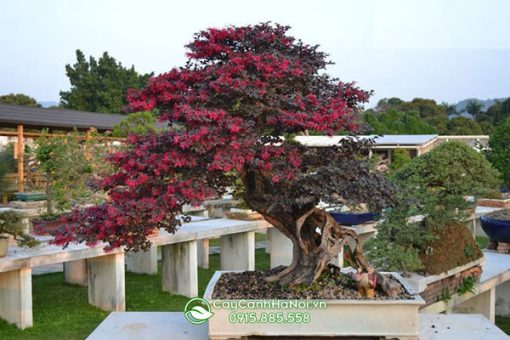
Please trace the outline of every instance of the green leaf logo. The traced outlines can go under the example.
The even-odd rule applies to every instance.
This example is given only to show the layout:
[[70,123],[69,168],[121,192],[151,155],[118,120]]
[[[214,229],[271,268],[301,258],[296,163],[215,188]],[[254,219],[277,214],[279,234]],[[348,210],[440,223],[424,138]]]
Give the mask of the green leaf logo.
[[204,323],[215,314],[211,312],[209,303],[205,300],[200,298],[193,298],[187,303],[184,309],[184,315],[187,321],[191,323],[196,325]]

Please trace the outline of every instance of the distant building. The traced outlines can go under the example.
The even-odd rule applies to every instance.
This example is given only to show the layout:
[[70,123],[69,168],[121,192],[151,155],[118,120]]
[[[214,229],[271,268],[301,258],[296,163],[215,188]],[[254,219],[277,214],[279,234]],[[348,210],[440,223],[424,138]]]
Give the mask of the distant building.
[[[429,135],[387,135],[381,136],[373,135],[357,136],[360,138],[375,138],[375,143],[373,147],[371,156],[375,154],[391,163],[392,155],[392,151],[398,149],[404,149],[408,150],[411,157],[413,158],[423,154],[431,150],[444,142],[456,140],[466,143],[472,147],[480,149],[487,147],[489,136],[484,135],[476,136],[441,136],[434,134]],[[347,136],[298,136],[294,138],[302,144],[311,147],[324,147],[334,145]]]

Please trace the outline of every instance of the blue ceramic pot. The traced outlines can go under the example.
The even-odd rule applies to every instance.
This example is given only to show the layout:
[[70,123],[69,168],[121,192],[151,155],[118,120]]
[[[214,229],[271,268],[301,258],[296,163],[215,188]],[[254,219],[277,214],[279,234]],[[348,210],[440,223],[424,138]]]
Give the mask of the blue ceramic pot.
[[341,225],[352,225],[363,224],[372,221],[377,220],[379,216],[378,214],[368,212],[364,213],[338,213],[330,212],[330,214],[335,220],[335,221]]
[[499,242],[510,243],[510,221],[506,221],[493,219],[482,215],[481,220],[481,224],[482,228],[491,240]]

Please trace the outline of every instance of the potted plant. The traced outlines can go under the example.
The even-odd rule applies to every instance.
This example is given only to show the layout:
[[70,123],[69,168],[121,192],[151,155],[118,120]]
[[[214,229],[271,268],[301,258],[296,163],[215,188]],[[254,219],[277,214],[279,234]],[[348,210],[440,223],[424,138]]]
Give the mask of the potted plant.
[[498,210],[481,217],[481,224],[482,228],[488,236],[493,244],[493,248],[497,248],[500,252],[504,253],[508,253],[510,250],[510,209],[506,209],[502,210]]
[[32,237],[24,232],[25,226],[23,222],[24,216],[21,212],[15,211],[17,210],[6,208],[8,209],[0,209],[0,258],[6,256],[11,236],[17,241],[19,245],[24,246],[34,246],[39,243]]
[[398,204],[386,213],[385,217],[378,227],[377,237],[367,243],[368,256],[380,270],[395,270],[407,276],[407,279],[429,304],[436,302],[441,299],[442,291],[440,285],[456,288],[461,282],[462,273],[471,272],[478,277],[481,273],[480,266],[483,262],[483,254],[478,247],[474,238],[463,222],[471,213],[475,200],[466,200],[466,196],[478,197],[500,186],[499,174],[481,154],[467,145],[459,142],[450,142],[442,144],[428,153],[414,159],[395,174],[395,183],[400,187]]
[[[377,273],[366,259],[356,233],[340,225],[323,209],[317,207],[320,201],[335,204],[346,201],[352,204],[366,203],[372,211],[380,211],[394,203],[394,187],[380,174],[372,170],[365,156],[374,141],[347,137],[338,145],[317,149],[308,148],[294,141],[292,135],[310,130],[329,135],[339,130],[357,131],[353,121],[355,113],[371,94],[350,84],[331,79],[322,71],[328,63],[325,56],[317,47],[304,44],[287,34],[289,27],[266,23],[252,26],[230,27],[199,32],[188,46],[189,61],[186,65],[151,79],[147,87],[128,94],[131,111],[159,110],[161,120],[172,123],[172,129],[143,136],[129,135],[125,149],[109,157],[117,171],[101,181],[103,189],[122,188],[101,205],[73,211],[67,219],[69,225],[58,230],[53,243],[65,246],[71,242],[107,242],[107,248],[124,246],[128,251],[137,251],[151,246],[146,234],[147,228],[162,227],[173,234],[181,224],[179,217],[185,204],[197,205],[212,197],[220,197],[239,177],[244,189],[243,198],[249,208],[259,213],[293,243],[293,259],[291,265],[262,273],[243,273],[259,279],[257,287],[276,287],[277,294],[263,288],[258,296],[305,303],[314,289],[313,299],[326,299],[349,317],[342,321],[336,316],[315,308],[308,322],[294,315],[294,324],[264,326],[265,334],[277,336],[315,333],[339,336],[417,336],[418,306],[424,302],[396,274]],[[246,336],[260,334],[259,324],[239,323],[222,331],[222,326],[229,322],[226,314],[218,313],[209,320],[209,338],[225,336]],[[217,273],[207,292],[223,291],[232,279],[240,295],[249,299],[253,287],[235,273]],[[328,265],[349,239],[355,241],[351,261],[356,268],[352,275],[341,273],[339,269]],[[380,317],[392,313],[399,316],[389,321]]]
[[104,194],[97,190],[94,183],[99,172],[108,172],[108,166],[104,161],[109,148],[100,139],[96,132],[90,130],[85,136],[75,131],[66,135],[49,137],[44,130],[43,135],[36,140],[36,158],[41,169],[46,175],[46,187],[47,205],[45,213],[41,213],[37,219],[32,220],[36,232],[54,234],[64,223],[63,215],[75,206],[82,206],[87,204],[98,203],[105,199]]
[[329,212],[332,217],[341,225],[345,225],[349,226],[363,224],[374,221],[378,219],[380,215],[376,213],[369,212],[365,204],[360,204],[352,207],[347,211],[333,211]]

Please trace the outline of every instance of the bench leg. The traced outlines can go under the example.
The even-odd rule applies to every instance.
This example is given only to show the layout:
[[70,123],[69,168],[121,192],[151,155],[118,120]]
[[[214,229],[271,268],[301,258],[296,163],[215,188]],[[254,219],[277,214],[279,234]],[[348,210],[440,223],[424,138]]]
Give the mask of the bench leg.
[[220,237],[220,257],[222,270],[255,270],[255,231],[225,235]]
[[496,295],[495,288],[492,288],[487,291],[476,296],[454,307],[453,310],[455,312],[481,314],[483,315],[493,323],[495,323],[495,299]]
[[87,259],[79,260],[64,262],[64,279],[67,283],[79,285],[84,286],[88,286],[87,265]]
[[506,317],[510,317],[510,281],[507,281],[496,287],[496,315]]
[[291,263],[292,259],[293,251],[293,246],[291,240],[282,233],[277,229],[273,227],[273,228],[268,229],[267,233],[270,240],[270,263],[271,269],[282,265],[287,266]]
[[162,246],[163,273],[162,274],[162,287],[163,291],[188,297],[196,297],[198,294],[198,281],[197,258],[197,241],[190,241],[175,244],[171,244]]
[[127,270],[134,273],[154,275],[157,274],[158,269],[157,264],[157,246],[151,246],[147,251],[131,252],[126,253],[126,264]]
[[31,268],[24,268],[26,269],[21,269],[0,273],[0,317],[10,323],[14,323],[21,329],[32,327],[33,323],[32,308],[32,272]]
[[88,269],[88,291],[89,303],[105,311],[125,311],[125,281],[124,252],[87,259]]
[[209,239],[203,239],[197,241],[197,248],[198,266],[205,269],[209,269]]

